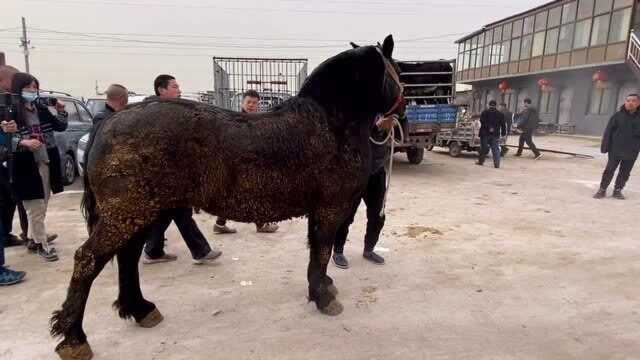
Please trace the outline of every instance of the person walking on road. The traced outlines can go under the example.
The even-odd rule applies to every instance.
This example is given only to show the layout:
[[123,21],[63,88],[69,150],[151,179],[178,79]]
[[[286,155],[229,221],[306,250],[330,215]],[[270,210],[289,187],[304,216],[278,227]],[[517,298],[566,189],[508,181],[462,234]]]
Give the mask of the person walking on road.
[[481,149],[479,153],[479,158],[476,164],[482,166],[491,148],[495,168],[500,168],[501,150],[499,143],[500,138],[502,135],[506,135],[507,131],[504,116],[501,112],[496,109],[496,101],[492,100],[489,103],[489,109],[483,111],[480,118],[481,126],[479,133],[481,144]]
[[519,145],[518,150],[515,156],[520,157],[522,154],[525,142],[534,155],[536,160],[538,160],[542,157],[542,153],[537,148],[533,141],[533,136],[540,121],[537,111],[532,105],[531,99],[527,98],[524,101],[524,109],[518,116],[518,129],[522,132],[519,139]]

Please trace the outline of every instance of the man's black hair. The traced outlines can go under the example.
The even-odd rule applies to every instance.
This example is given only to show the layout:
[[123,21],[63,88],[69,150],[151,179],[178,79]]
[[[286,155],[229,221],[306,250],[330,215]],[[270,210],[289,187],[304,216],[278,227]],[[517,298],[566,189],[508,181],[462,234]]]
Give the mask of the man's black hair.
[[257,98],[259,101],[260,97],[259,93],[255,90],[253,90],[251,89],[244,92],[243,95],[242,99],[246,98],[247,97]]
[[495,100],[491,100],[489,103],[489,106],[492,107],[496,107],[497,104]]
[[640,99],[640,95],[636,93],[632,93],[626,96],[629,97],[635,97],[639,99]]
[[167,89],[170,81],[175,79],[175,77],[166,74],[162,74],[157,77],[154,81],[154,88],[156,96],[160,96],[159,88]]
[[532,100],[529,98],[525,98],[524,101],[525,104],[529,104],[530,106],[532,104]]

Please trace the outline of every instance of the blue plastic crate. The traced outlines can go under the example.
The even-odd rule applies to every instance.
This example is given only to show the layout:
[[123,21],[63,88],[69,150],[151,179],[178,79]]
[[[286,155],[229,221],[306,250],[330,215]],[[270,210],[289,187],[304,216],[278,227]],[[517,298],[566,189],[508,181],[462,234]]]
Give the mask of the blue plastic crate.
[[456,105],[443,104],[441,105],[409,105],[406,109],[406,115],[409,123],[455,123],[457,118],[458,108]]

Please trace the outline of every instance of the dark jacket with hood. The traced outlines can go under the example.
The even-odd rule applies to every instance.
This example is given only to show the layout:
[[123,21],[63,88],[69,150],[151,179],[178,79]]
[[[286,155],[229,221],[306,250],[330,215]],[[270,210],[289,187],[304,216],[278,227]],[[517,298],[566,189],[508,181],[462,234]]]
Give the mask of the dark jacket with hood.
[[479,134],[481,137],[488,136],[498,137],[506,135],[507,131],[505,122],[504,115],[494,107],[492,107],[482,112],[480,117],[481,127],[479,131]]
[[[18,144],[20,140],[31,138],[31,131],[27,126],[23,126],[18,129],[18,133],[13,137],[12,185],[19,200],[25,200],[44,199],[44,191],[38,167],[34,154],[28,149]],[[51,191],[55,194],[63,191],[63,177],[61,167],[61,162],[59,150],[55,143],[54,139],[45,144],[49,161],[49,171]],[[41,105],[36,105],[41,130],[43,134],[65,131],[68,125],[67,121],[68,113],[62,113],[55,116],[45,107]],[[53,136],[45,136],[45,139],[53,139]]]
[[612,156],[618,159],[627,160],[637,159],[640,149],[640,108],[634,113],[628,112],[623,106],[617,113],[612,116],[604,133],[601,146],[602,153],[608,153]]
[[538,114],[535,108],[530,106],[522,111],[518,116],[518,129],[522,130],[525,133],[533,133],[535,132],[540,121]]
[[96,114],[93,119],[93,125],[96,126],[102,121],[111,116],[115,111],[110,105],[106,104],[105,109]]

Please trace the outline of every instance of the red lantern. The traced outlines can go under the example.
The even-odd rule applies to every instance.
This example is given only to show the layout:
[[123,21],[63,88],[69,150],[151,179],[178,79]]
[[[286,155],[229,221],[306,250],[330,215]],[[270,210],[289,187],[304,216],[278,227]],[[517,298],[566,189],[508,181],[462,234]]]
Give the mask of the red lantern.
[[550,80],[545,78],[543,78],[538,81],[538,84],[541,89],[541,91],[545,92],[549,92],[553,90],[553,88]]
[[606,87],[606,84],[608,80],[608,76],[605,72],[601,70],[597,70],[594,74],[592,78],[595,83],[596,88],[601,89]]
[[510,88],[507,82],[505,81],[503,81],[499,83],[498,88],[502,93],[504,93],[510,89]]

